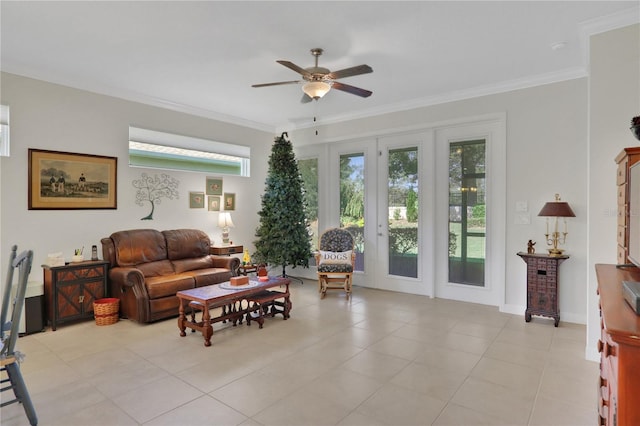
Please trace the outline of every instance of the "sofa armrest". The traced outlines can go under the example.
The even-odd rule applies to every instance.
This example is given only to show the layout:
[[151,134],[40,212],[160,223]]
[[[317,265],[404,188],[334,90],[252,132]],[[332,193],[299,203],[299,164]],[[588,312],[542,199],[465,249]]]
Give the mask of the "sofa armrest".
[[150,313],[149,298],[145,283],[145,279],[143,274],[139,269],[131,267],[114,267],[109,270],[109,280],[111,295],[120,299],[120,310],[123,317],[132,319],[138,322],[143,323],[150,321]]
[[212,259],[213,265],[215,267],[228,269],[232,272],[233,276],[238,276],[238,269],[240,265],[240,261],[237,257],[229,256],[209,255]]

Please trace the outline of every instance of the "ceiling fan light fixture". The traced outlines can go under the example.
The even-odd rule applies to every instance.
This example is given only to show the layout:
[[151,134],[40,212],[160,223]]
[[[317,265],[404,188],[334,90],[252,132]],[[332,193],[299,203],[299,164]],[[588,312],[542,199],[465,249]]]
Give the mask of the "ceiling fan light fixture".
[[302,87],[303,92],[311,98],[315,100],[322,98],[326,93],[328,93],[331,88],[330,84],[323,81],[312,81],[304,84]]

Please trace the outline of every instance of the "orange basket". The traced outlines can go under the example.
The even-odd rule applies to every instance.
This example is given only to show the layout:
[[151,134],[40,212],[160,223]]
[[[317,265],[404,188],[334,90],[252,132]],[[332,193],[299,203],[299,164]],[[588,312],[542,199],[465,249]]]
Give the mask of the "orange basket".
[[104,298],[102,299],[95,300],[93,304],[95,321],[98,326],[111,325],[117,322],[119,318],[119,298]]

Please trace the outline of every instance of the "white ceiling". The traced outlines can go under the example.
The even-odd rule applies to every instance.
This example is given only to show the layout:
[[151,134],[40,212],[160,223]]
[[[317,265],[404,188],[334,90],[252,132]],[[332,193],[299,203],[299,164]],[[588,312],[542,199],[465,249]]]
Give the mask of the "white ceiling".
[[[309,126],[316,115],[319,122],[332,122],[582,76],[587,72],[586,34],[640,21],[639,1],[504,1],[439,2],[433,1],[279,2],[161,1],[43,1],[0,1],[1,35],[0,70],[12,73],[272,131]],[[303,104],[300,84],[252,89],[251,84],[298,79],[299,75],[274,61],[284,58],[304,68],[314,65],[309,50],[318,46],[325,50],[319,65],[334,71],[361,64],[371,65],[374,73],[346,78],[342,82],[374,91],[369,99],[333,90],[318,102]],[[553,49],[555,43],[566,43],[563,48]]]

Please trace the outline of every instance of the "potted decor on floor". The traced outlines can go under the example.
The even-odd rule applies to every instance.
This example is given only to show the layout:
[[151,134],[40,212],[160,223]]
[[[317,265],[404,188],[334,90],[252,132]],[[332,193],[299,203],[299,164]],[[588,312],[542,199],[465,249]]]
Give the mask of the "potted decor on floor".
[[306,214],[303,183],[291,144],[285,131],[280,137],[276,137],[269,160],[269,167],[266,182],[265,192],[262,197],[262,208],[259,213],[260,221],[256,233],[258,239],[254,242],[256,249],[254,256],[259,263],[266,263],[274,265],[282,265],[282,276],[286,277],[286,266],[295,266],[308,267],[312,255],[309,228]]

